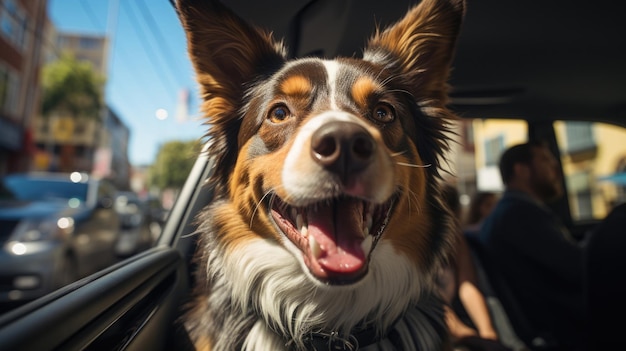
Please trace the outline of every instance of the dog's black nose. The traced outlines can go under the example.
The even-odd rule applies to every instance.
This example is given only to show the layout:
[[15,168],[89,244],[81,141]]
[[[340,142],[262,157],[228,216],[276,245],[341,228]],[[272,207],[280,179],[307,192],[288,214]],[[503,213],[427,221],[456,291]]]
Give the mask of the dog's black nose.
[[373,158],[375,147],[375,143],[370,133],[363,127],[355,123],[349,122],[336,121],[328,123],[322,126],[312,135],[311,144],[311,152],[314,160],[327,169],[337,174],[345,183],[349,178],[349,176],[366,168]]

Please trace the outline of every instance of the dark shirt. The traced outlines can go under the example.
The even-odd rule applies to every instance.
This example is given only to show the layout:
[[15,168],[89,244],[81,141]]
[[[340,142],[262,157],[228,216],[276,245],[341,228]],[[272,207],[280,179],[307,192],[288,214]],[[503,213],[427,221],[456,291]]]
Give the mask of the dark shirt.
[[523,192],[506,191],[489,217],[485,220],[480,235],[480,240],[491,261],[509,287],[528,320],[536,331],[549,332],[561,344],[579,343],[582,337],[584,307],[583,300],[583,249],[572,240],[570,235],[559,219],[549,208]]

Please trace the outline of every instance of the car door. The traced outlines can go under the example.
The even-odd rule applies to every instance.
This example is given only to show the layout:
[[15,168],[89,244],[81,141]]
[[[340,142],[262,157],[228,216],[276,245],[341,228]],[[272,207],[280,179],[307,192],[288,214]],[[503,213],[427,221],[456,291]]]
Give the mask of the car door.
[[188,294],[190,280],[188,262],[193,251],[195,242],[193,221],[196,213],[211,200],[211,189],[203,182],[211,171],[211,164],[206,156],[200,156],[196,162],[169,216],[159,241],[155,247],[127,259],[118,265],[110,267],[67,286],[43,298],[18,308],[0,317],[0,350],[118,350],[185,350],[190,348],[185,334],[177,322]]

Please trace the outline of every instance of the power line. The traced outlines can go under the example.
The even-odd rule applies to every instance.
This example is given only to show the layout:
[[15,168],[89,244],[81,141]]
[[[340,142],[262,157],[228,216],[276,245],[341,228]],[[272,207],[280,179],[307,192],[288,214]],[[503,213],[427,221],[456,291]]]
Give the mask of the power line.
[[[167,58],[170,60],[170,64],[168,68],[176,67],[180,66],[178,60],[171,54],[174,52],[169,46],[168,42],[164,37],[153,15],[149,9],[146,5],[144,0],[140,0],[135,3],[141,7],[140,12],[143,16],[145,23],[149,26],[150,32],[156,40],[156,42],[166,54]],[[180,75],[174,75],[180,78]],[[183,82],[182,87],[186,84]]]
[[96,29],[100,29],[103,28],[98,18],[95,14],[93,10],[88,1],[82,0],[84,1],[79,1],[84,11],[89,19],[96,27]]
[[[103,28],[102,24],[99,19],[95,14],[93,9],[88,1],[82,0],[84,1],[80,1],[84,11],[87,16],[89,21],[98,28]],[[124,62],[132,66],[130,71],[139,71],[135,65],[133,60],[129,60],[126,54],[126,52],[118,48],[117,53],[120,55]],[[150,98],[143,89],[139,89],[140,93],[145,100],[149,102]],[[111,50],[109,54],[109,63],[113,65],[113,58],[115,54],[113,50]],[[111,49],[114,48],[115,42],[110,42]],[[108,73],[111,74],[111,72]]]
[[[141,26],[137,25],[132,27],[140,37],[140,42],[146,51],[148,58],[151,62],[154,67],[162,66],[156,61],[155,57],[162,57],[156,53],[153,47],[145,34]],[[128,14],[131,18],[132,23],[139,23],[139,22],[135,13],[131,6],[127,6]],[[170,79],[169,83],[173,83],[177,80],[173,76],[173,74],[169,66],[165,65],[168,69],[162,70],[168,73],[167,77]],[[167,84],[164,80],[164,74],[157,74],[162,83],[165,87],[171,86],[176,87],[176,84]]]

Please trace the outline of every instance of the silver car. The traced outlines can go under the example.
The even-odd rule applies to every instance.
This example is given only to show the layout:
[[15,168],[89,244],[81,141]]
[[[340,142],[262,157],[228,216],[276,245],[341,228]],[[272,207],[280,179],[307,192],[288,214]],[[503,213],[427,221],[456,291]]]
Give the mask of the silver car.
[[113,263],[116,259],[113,253],[113,246],[117,238],[120,226],[118,214],[113,210],[113,198],[115,189],[107,182],[93,179],[87,175],[78,172],[70,174],[53,174],[45,173],[8,175],[0,179],[0,285],[0,304],[15,304],[34,299]]

